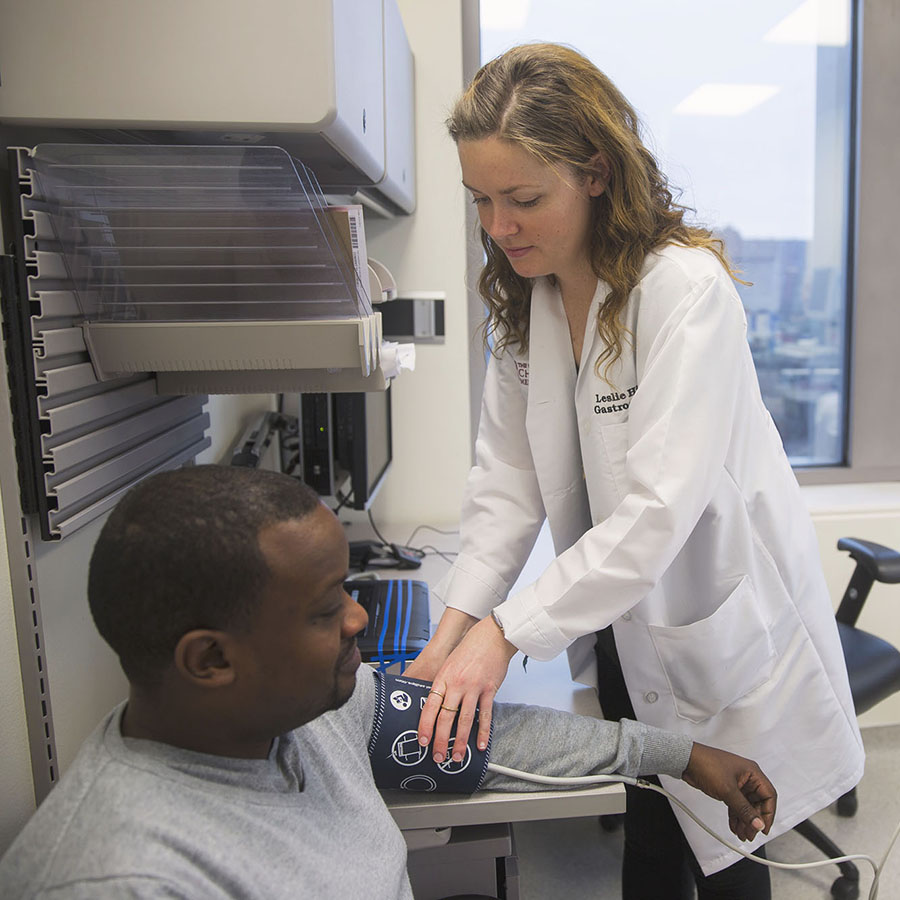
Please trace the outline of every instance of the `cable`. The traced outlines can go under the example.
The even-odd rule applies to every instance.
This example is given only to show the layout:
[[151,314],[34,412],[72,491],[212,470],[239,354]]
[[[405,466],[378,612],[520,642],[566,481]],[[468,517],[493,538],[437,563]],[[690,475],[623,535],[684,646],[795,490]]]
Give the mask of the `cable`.
[[419,548],[410,548],[422,553],[423,556],[429,553],[439,556],[452,565],[454,561],[452,557],[460,555],[455,551],[441,551],[432,545],[423,545]]
[[719,842],[733,851],[757,863],[774,868],[793,870],[813,868],[853,860],[864,860],[873,867],[874,879],[869,894],[869,900],[876,900],[881,872],[900,834],[900,822],[897,827],[882,860],[878,863],[870,856],[863,854],[851,854],[839,857],[804,863],[786,863],[760,858],[741,847],[731,843],[712,830],[681,801],[663,788],[644,779],[621,775],[559,776],[548,776],[525,772],[489,762],[488,769],[497,773],[522,780],[549,785],[587,785],[600,783],[619,782],[654,791],[663,795],[680,808],[696,823]]
[[444,530],[425,524],[423,524],[416,527],[408,539],[406,543],[407,546],[411,545],[414,537],[421,529],[427,529],[443,535],[454,535],[459,534],[459,529],[451,530]]
[[[424,545],[420,547],[412,547],[412,540],[420,530],[427,529],[445,535],[458,534],[458,531],[443,530],[429,525],[420,525],[415,528],[405,544],[393,544],[384,537],[376,525],[370,508],[367,512],[370,524],[375,534],[385,548],[391,548],[396,547],[420,559],[424,558],[429,552],[439,556],[452,565],[454,561],[451,557],[458,556],[456,551],[442,551],[431,545]],[[338,508],[344,505],[344,500]]]
[[383,536],[375,524],[370,507],[367,511],[368,516],[371,526],[377,537],[381,540],[382,544],[386,546],[390,546],[390,542]]
[[341,494],[340,491],[335,491],[335,498],[339,501],[336,507],[331,511],[336,515],[349,501],[351,496],[349,493],[345,495]]
[[551,785],[570,785],[575,786],[579,785],[588,786],[592,784],[602,783],[619,782],[635,786],[639,786],[637,778],[621,775],[608,775],[598,774],[586,776],[549,776],[530,773],[503,766],[489,761],[487,768],[497,773],[522,780]]
[[870,900],[876,900],[880,878],[882,872],[888,857],[893,849],[900,833],[900,823],[898,823],[887,848],[877,869],[870,893]]
[[797,863],[793,864],[761,859],[739,846],[731,843],[714,832],[682,802],[668,792],[664,788],[639,778],[636,786],[643,788],[650,789],[662,794],[677,805],[693,820],[701,827],[725,846],[743,856],[773,868],[790,869],[804,869],[853,860],[863,860],[871,864],[873,868],[873,873],[877,876],[879,869],[874,859],[864,854],[850,854],[839,857],[804,863]]
[[383,547],[389,548],[395,552],[402,551],[420,560],[426,555],[424,549],[416,548],[405,545],[395,544],[387,540],[381,533],[376,525],[370,507],[367,511],[368,517],[372,528],[378,538],[382,543]]

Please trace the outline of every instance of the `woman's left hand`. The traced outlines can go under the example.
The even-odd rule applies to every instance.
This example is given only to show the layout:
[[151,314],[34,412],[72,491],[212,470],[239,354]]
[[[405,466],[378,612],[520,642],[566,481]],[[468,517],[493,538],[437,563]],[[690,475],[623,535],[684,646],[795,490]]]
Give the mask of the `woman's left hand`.
[[474,720],[477,707],[479,711],[477,746],[482,749],[487,746],[490,730],[493,698],[506,676],[510,659],[518,649],[506,640],[501,630],[490,616],[472,626],[433,678],[433,690],[429,695],[420,717],[418,732],[420,746],[426,746],[433,740],[432,754],[435,762],[443,762],[447,756],[451,729],[456,721],[455,740],[451,751],[454,760],[461,761],[464,757],[468,739]]

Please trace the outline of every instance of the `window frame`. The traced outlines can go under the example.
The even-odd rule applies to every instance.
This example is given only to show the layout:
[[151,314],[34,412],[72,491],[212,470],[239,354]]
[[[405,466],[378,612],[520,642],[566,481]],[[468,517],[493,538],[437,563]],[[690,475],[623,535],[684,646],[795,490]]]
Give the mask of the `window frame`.
[[900,386],[900,354],[896,351],[900,332],[900,304],[891,301],[900,281],[900,247],[889,246],[895,233],[896,209],[900,202],[892,157],[900,143],[900,126],[894,110],[900,78],[900,61],[895,53],[900,27],[889,0],[864,0],[854,4],[854,77],[851,122],[851,218],[849,224],[849,406],[846,431],[847,463],[841,466],[794,468],[801,484],[900,481],[900,406],[892,386]]
[[[796,466],[794,470],[800,484],[900,481],[900,402],[895,395],[900,388],[900,302],[893,301],[900,282],[900,246],[892,246],[900,189],[892,157],[900,143],[900,119],[896,115],[896,97],[900,90],[900,56],[895,51],[900,41],[900,23],[892,9],[892,0],[853,0],[851,122],[850,180],[847,271],[849,399],[845,427],[846,464],[835,466]],[[468,80],[473,75],[480,57],[480,2],[462,3],[464,77]],[[470,405],[473,452],[486,364],[480,341],[473,341],[470,351]],[[482,320],[485,310],[476,290],[469,288],[468,316],[471,332]],[[482,257],[471,241],[467,261],[467,284],[475,285]],[[476,218],[471,208],[467,212],[467,230],[474,234]]]

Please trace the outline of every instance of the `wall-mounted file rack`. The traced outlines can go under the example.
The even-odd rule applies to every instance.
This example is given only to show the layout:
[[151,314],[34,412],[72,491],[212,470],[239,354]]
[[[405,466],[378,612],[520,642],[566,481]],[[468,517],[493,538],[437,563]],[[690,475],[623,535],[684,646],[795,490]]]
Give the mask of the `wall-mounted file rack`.
[[98,379],[155,372],[160,390],[171,393],[237,393],[267,391],[354,391],[383,389],[386,382],[380,370],[381,326],[324,213],[324,200],[312,174],[278,147],[251,147],[57,144],[36,146],[28,160],[36,188],[41,195],[81,312],[84,341]]
[[15,255],[0,257],[2,314],[23,511],[37,514],[42,538],[48,541],[64,538],[109,510],[130,486],[153,472],[182,465],[211,444],[205,433],[210,419],[203,409],[206,396],[162,396],[152,375],[136,374],[105,381],[96,378],[80,326],[82,315],[47,208],[34,179],[27,150],[11,150],[10,154],[11,192],[19,214],[11,217]]

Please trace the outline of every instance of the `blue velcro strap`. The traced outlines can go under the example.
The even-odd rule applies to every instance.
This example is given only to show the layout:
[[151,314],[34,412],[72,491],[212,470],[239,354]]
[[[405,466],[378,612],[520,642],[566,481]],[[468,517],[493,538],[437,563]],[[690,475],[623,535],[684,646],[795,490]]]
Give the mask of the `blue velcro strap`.
[[[423,747],[418,743],[417,732],[419,717],[432,685],[428,682],[376,671],[376,703],[372,734],[368,749],[370,761],[376,785],[382,789],[397,789],[424,792],[472,793],[480,787],[486,773],[491,747],[490,737],[485,751],[477,750],[478,711],[471,730],[464,758],[459,763],[448,760],[441,764],[434,763],[430,747]],[[455,724],[450,733],[450,747],[455,737]]]

